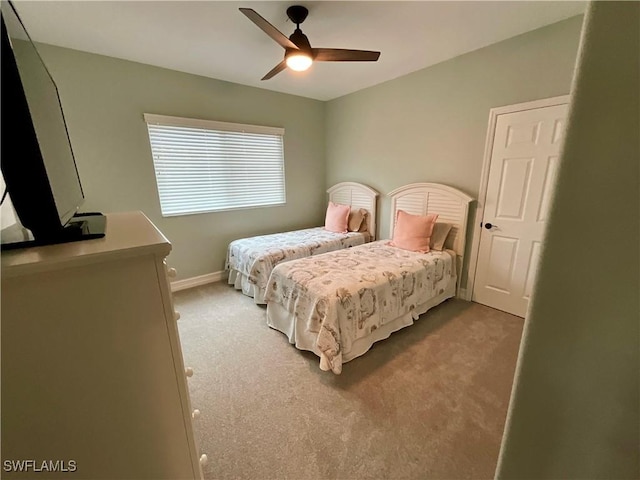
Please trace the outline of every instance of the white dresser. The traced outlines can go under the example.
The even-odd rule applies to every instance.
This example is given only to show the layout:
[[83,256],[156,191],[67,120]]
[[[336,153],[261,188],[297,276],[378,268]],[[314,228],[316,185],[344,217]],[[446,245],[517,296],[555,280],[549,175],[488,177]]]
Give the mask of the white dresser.
[[[206,461],[195,441],[192,425],[194,414],[190,402],[186,377],[192,372],[184,365],[168,279],[175,271],[166,267],[165,258],[171,250],[171,244],[141,212],[108,214],[105,238],[64,244],[2,252],[1,291],[1,394],[2,478],[174,479],[203,477],[200,462]],[[64,471],[42,473],[43,462],[45,468]],[[21,465],[27,472],[14,472]]]

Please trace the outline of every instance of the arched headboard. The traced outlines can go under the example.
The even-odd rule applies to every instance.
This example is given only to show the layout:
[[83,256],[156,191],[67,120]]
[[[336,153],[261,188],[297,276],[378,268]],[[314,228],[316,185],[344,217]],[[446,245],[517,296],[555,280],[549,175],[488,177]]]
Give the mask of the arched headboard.
[[460,190],[446,185],[434,183],[414,183],[397,188],[388,194],[391,200],[390,238],[393,238],[393,233],[397,211],[402,210],[415,215],[438,214],[437,222],[449,223],[453,225],[445,244],[445,248],[453,250],[457,253],[457,268],[458,280],[461,276],[463,259],[464,258],[469,209],[470,204],[474,199]]
[[355,182],[341,182],[329,188],[327,191],[329,195],[329,200],[335,203],[350,205],[352,209],[358,209],[362,208],[367,210],[368,231],[371,236],[371,240],[375,240],[376,236],[377,198],[379,194],[377,191],[363,184]]

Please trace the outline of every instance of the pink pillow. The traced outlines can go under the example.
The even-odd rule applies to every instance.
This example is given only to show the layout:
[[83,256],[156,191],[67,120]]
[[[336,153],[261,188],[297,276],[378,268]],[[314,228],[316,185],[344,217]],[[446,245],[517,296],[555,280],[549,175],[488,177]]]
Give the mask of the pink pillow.
[[396,223],[394,229],[393,238],[390,244],[399,248],[413,251],[426,253],[430,251],[430,240],[433,230],[434,224],[439,214],[431,214],[424,216],[410,214],[402,210],[398,210],[396,217]]
[[325,229],[337,233],[347,233],[348,229],[348,220],[351,207],[347,205],[337,204],[330,201],[328,205],[325,220]]

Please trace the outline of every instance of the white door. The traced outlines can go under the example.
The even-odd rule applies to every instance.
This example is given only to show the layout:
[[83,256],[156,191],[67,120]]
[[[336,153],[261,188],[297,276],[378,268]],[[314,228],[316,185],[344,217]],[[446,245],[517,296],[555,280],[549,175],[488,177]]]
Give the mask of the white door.
[[526,312],[534,283],[544,230],[554,184],[566,121],[567,105],[563,104],[499,115],[496,122],[481,232],[475,281],[472,300],[523,317]]

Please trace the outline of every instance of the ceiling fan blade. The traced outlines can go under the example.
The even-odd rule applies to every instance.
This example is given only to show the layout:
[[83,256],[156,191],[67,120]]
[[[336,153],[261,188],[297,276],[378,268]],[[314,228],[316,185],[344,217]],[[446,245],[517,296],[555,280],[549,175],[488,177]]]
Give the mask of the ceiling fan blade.
[[315,61],[377,61],[381,52],[373,51],[341,49],[325,48],[313,48],[312,50]]
[[283,60],[264,76],[261,80],[267,80],[271,78],[282,71],[287,68],[286,62],[287,61]]
[[248,8],[239,8],[239,10],[268,35],[284,48],[298,49],[297,45],[290,40],[260,15],[252,9]]

